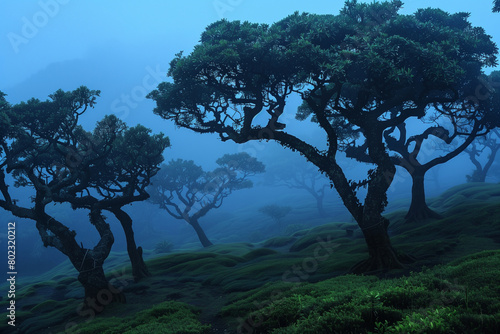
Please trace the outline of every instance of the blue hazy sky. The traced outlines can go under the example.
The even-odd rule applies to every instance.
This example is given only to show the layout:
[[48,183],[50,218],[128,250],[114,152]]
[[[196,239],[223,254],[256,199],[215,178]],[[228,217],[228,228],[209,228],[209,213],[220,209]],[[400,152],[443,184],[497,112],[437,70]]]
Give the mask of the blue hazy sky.
[[[50,65],[57,62],[101,55],[107,58],[135,55],[138,59],[163,57],[162,66],[166,67],[171,57],[180,50],[188,51],[198,40],[200,34],[207,25],[223,17],[233,20],[247,20],[255,22],[272,23],[296,11],[303,11],[315,13],[338,13],[344,2],[339,0],[320,1],[286,0],[226,0],[142,1],[118,0],[96,1],[59,0],[23,1],[3,0],[0,6],[1,12],[0,28],[1,68],[0,86],[4,89],[21,82]],[[463,11],[470,12],[473,24],[482,26],[500,43],[499,14],[491,13],[492,0],[467,1],[463,0],[414,0],[405,2],[402,13],[410,13],[421,7],[438,7],[450,12]],[[114,75],[118,78],[125,77],[130,69],[124,69]],[[96,68],[96,74],[101,70]]]
[[[207,25],[222,18],[267,23],[272,23],[296,11],[337,14],[345,2],[340,0],[194,0],[175,1],[87,0],[56,0],[24,1],[2,0],[0,6],[0,49],[1,53],[0,70],[0,89],[6,93],[9,102],[14,103],[34,97],[44,99],[57,89],[71,90],[83,85],[102,91],[95,110],[88,113],[83,120],[85,127],[90,128],[106,114],[114,113],[130,124],[142,123],[157,132],[162,131],[171,137],[172,148],[166,151],[167,156],[206,161],[215,161],[214,152],[246,151],[253,155],[263,154],[271,146],[255,142],[242,145],[220,142],[215,135],[198,135],[182,129],[177,129],[170,123],[152,114],[153,102],[145,99],[145,94],[155,88],[158,83],[164,80],[169,63],[175,54],[183,49],[187,54],[198,41],[201,33]],[[480,25],[500,43],[499,14],[491,13],[492,0],[439,0],[407,0],[401,13],[413,13],[417,8],[437,6],[449,12],[465,11],[471,13],[471,22],[475,25]],[[287,130],[303,131],[298,135],[313,136],[309,126],[293,121],[293,114],[289,112]]]

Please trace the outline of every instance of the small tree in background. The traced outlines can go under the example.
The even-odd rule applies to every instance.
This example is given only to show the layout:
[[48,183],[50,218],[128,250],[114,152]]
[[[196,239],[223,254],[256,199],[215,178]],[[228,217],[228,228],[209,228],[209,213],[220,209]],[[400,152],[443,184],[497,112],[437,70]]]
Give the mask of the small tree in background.
[[276,186],[283,186],[292,189],[297,189],[306,191],[308,193],[315,199],[318,212],[321,217],[326,217],[327,215],[324,209],[324,204],[325,190],[330,187],[328,179],[309,164],[305,164],[301,165],[299,161],[294,162],[273,166],[273,170],[266,173],[266,183]]
[[173,243],[170,242],[166,240],[164,240],[155,244],[155,253],[159,254],[160,253],[169,253],[172,251],[174,247]]
[[[497,128],[485,136],[476,138],[465,151],[476,168],[471,175],[466,175],[467,182],[485,182],[488,173],[495,160],[497,153],[500,149],[500,133]],[[486,162],[485,161],[482,165],[480,157],[486,155]],[[485,151],[489,151],[487,155]]]
[[253,182],[247,178],[258,173],[264,172],[264,165],[256,159],[245,153],[227,154],[215,161],[219,167],[212,171],[207,172],[193,162],[180,159],[170,161],[168,164],[162,166],[149,189],[151,196],[150,201],[157,204],[174,218],[185,221],[194,228],[202,245],[207,247],[212,245],[198,221],[202,217],[206,215],[210,210],[218,208],[222,205],[224,199],[236,190],[253,187]]
[[[406,221],[414,221],[432,218],[440,218],[441,216],[428,207],[426,201],[424,181],[426,173],[432,168],[438,165],[443,164],[454,158],[466,149],[467,146],[479,135],[483,135],[485,130],[477,121],[475,126],[465,131],[458,126],[459,122],[453,113],[449,116],[454,119],[449,123],[456,125],[452,131],[448,131],[444,126],[438,125],[434,125],[430,126],[420,133],[416,135],[409,135],[407,129],[406,123],[402,123],[383,132],[386,147],[394,153],[391,157],[395,165],[401,167],[408,172],[412,180],[412,185],[411,202],[410,207],[405,217]],[[359,161],[372,162],[366,150],[367,146],[366,143],[359,146],[353,146],[346,149],[346,155]],[[429,159],[428,155],[429,151],[424,149],[426,140],[434,140],[441,141],[440,146],[447,146],[446,154]],[[449,144],[457,142],[462,137],[461,143],[453,146]]]
[[274,222],[276,226],[282,228],[282,218],[283,218],[289,214],[291,210],[291,207],[287,206],[282,206],[275,204],[271,204],[273,205],[267,205],[260,208],[259,211],[270,217]]

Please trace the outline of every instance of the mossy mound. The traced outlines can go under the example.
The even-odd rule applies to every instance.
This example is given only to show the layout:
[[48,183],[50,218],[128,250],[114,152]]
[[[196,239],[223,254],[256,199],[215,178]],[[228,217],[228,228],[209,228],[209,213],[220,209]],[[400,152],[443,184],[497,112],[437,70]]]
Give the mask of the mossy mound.
[[308,233],[296,241],[290,248],[290,252],[295,252],[304,250],[310,247],[314,248],[317,244],[321,242],[325,236],[325,235],[329,235],[330,237],[335,239],[340,238],[345,236],[345,232],[339,230],[338,226],[332,226],[331,229],[321,229],[317,231],[318,228],[313,229]]
[[316,283],[289,284],[279,283],[269,284],[259,289],[240,295],[240,299],[222,309],[221,315],[229,317],[241,317],[238,331],[258,333],[426,333],[497,333],[500,329],[499,317],[500,313],[500,278],[498,274],[500,267],[500,251],[487,251],[460,259],[449,265],[441,266],[405,277],[381,280],[375,277],[345,275]]
[[478,203],[482,204],[486,201],[494,201],[496,202],[500,200],[500,185],[496,184],[477,182],[472,182],[450,188],[446,191],[436,198],[430,200],[429,202],[432,206],[439,207],[446,209],[459,207],[463,204],[474,204]]
[[243,260],[244,259],[247,261],[249,261],[265,256],[277,254],[277,251],[271,249],[265,248],[260,248],[253,250],[243,256]]
[[201,324],[197,319],[199,311],[184,303],[171,301],[167,301],[140,312],[133,316],[121,318],[113,317],[105,318],[103,317],[97,318],[87,323],[80,324],[73,330],[81,334],[150,334],[154,333],[177,334],[197,334],[208,333],[210,326]]
[[291,236],[279,236],[281,237],[277,237],[269,239],[262,243],[262,246],[265,247],[278,248],[283,247],[289,244],[295,240],[295,237]]

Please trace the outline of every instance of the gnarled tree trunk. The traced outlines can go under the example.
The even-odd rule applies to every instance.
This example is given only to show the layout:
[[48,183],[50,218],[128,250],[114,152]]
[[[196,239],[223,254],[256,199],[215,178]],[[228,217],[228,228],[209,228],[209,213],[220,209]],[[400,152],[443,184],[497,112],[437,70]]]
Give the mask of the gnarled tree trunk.
[[84,288],[85,292],[84,306],[92,309],[96,312],[101,312],[105,306],[115,301],[125,302],[125,296],[120,290],[112,286],[106,278],[102,267],[105,260],[108,256],[114,241],[114,238],[109,226],[105,221],[101,214],[100,210],[91,209],[90,220],[99,232],[101,238],[96,246],[92,249],[87,249],[78,245],[75,239],[76,233],[70,230],[58,221],[44,213],[43,208],[43,204],[42,207],[37,206],[38,217],[36,225],[45,246],[51,246],[56,248],[66,255],[79,273],[78,279]]
[[79,270],[78,280],[83,285],[85,292],[85,306],[93,309],[97,312],[101,312],[105,306],[113,302],[125,302],[125,296],[121,291],[109,283],[105,276],[102,265],[100,261],[87,254]]
[[385,271],[392,269],[398,269],[403,267],[403,261],[408,257],[397,254],[392,245],[387,230],[390,222],[382,216],[382,214],[387,204],[387,191],[395,175],[396,169],[388,154],[382,141],[382,131],[374,127],[364,133],[367,138],[368,148],[368,154],[377,167],[371,171],[367,181],[368,189],[364,204],[362,208],[362,214],[355,217],[363,233],[369,252],[369,258],[355,265],[351,270],[354,273],[363,273]]
[[389,222],[383,218],[381,219],[374,219],[362,224],[362,230],[367,246],[368,246],[369,258],[357,264],[351,268],[352,272],[357,274],[364,273],[373,272],[386,269],[401,268],[402,264],[399,260],[397,255],[392,246],[387,231],[387,226]]
[[201,227],[196,219],[190,219],[188,222],[195,230],[201,243],[202,243],[203,247],[208,247],[213,245],[213,243],[209,240],[204,231]]
[[323,202],[323,200],[324,196],[318,195],[314,195],[314,196],[316,200],[317,207],[318,213],[319,213],[321,217],[326,217],[327,215],[324,209]]
[[119,208],[115,208],[110,211],[116,216],[116,217],[120,222],[125,233],[127,245],[127,250],[131,263],[134,280],[136,282],[143,278],[152,276],[147,267],[143,259],[143,251],[141,247],[137,247],[135,242],[134,233],[132,226],[132,220],[126,212]]
[[431,218],[439,219],[441,216],[429,208],[426,202],[425,193],[424,181],[426,169],[415,168],[411,174],[412,178],[412,191],[411,204],[408,212],[405,217],[406,221],[410,222],[415,221],[423,220]]

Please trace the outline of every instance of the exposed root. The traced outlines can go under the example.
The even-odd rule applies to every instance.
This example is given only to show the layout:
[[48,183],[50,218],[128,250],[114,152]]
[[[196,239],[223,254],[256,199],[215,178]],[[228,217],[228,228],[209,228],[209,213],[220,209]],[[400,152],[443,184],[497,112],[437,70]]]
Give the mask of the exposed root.
[[391,252],[380,253],[376,256],[359,262],[349,269],[349,273],[358,274],[375,274],[384,273],[394,269],[401,269],[405,268],[405,264],[409,264],[415,262],[416,258],[412,256],[404,254],[400,254],[396,255],[394,251],[389,251]]
[[426,206],[425,207],[418,209],[414,209],[410,208],[410,209],[405,217],[406,222],[412,222],[421,221],[429,219],[439,219],[443,218],[441,215]]

